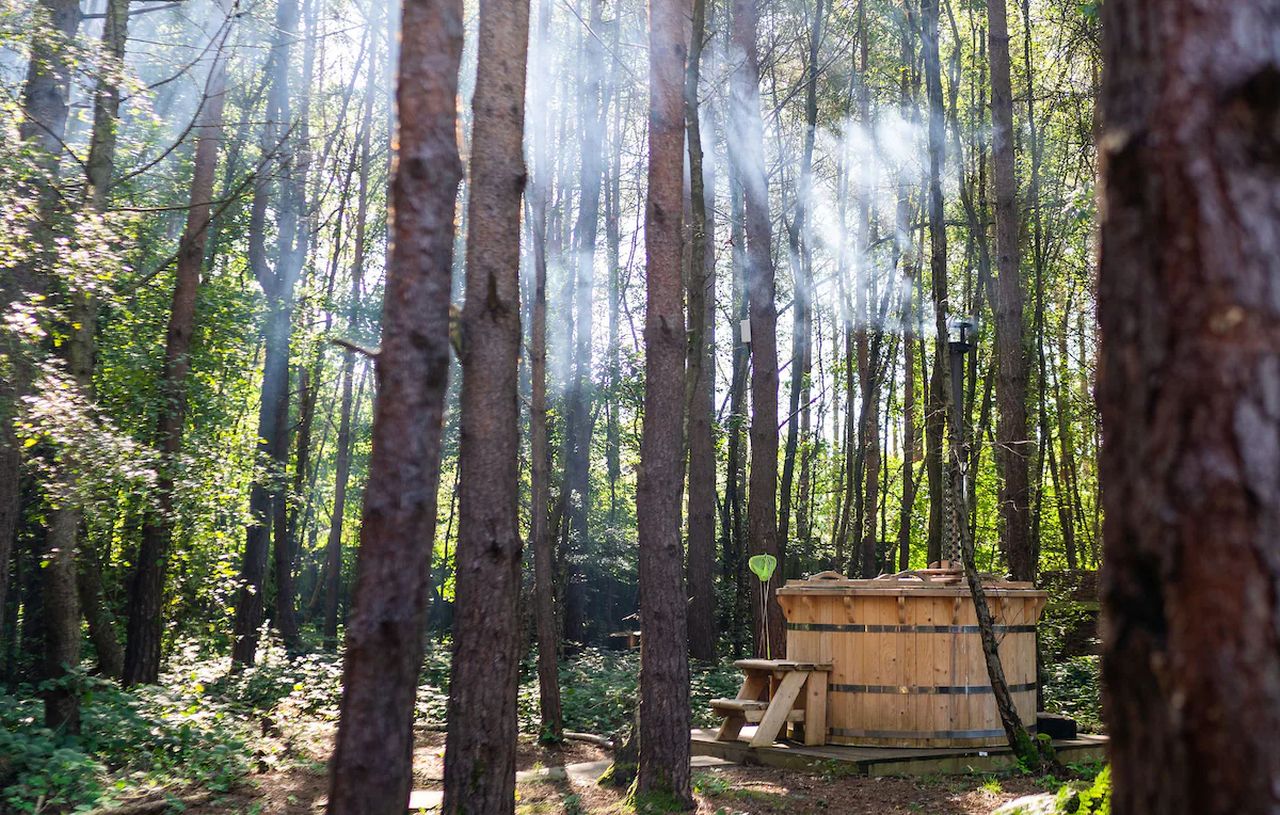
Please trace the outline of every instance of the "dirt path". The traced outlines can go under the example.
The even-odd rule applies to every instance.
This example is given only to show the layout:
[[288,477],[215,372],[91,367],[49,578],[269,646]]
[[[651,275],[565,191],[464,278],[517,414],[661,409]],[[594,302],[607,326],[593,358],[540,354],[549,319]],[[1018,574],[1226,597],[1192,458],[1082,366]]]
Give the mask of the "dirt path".
[[[731,765],[694,768],[698,815],[812,815],[838,813],[853,815],[987,815],[1002,803],[1040,789],[1031,779],[970,776],[874,779]],[[261,744],[260,772],[250,776],[234,793],[214,797],[185,811],[191,815],[317,815],[323,813],[327,794],[326,761],[333,736],[333,725],[311,722],[294,727],[275,744]],[[517,815],[630,815],[620,792],[595,786],[589,773],[575,771],[553,779],[521,782],[517,802]],[[570,741],[561,752],[545,749],[530,739],[521,739],[517,765],[520,771],[606,760],[608,754],[593,745]],[[420,732],[414,755],[414,785],[416,790],[439,791],[443,771],[444,733]]]

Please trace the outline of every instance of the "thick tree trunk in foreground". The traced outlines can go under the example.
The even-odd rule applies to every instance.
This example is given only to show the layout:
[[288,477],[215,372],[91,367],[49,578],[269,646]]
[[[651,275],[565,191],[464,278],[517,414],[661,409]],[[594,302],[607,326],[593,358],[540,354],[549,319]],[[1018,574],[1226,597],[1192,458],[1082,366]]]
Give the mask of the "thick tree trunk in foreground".
[[186,381],[190,368],[189,354],[194,330],[195,305],[207,240],[219,147],[222,141],[226,86],[226,61],[222,51],[224,32],[207,80],[201,116],[196,127],[197,138],[186,227],[180,242],[165,350],[165,365],[160,389],[165,402],[157,423],[156,439],[160,460],[153,505],[145,513],[137,562],[130,582],[123,684],[156,683],[160,669],[163,621],[161,616],[167,560],[174,527],[175,464],[182,447],[186,407]]
[[750,555],[769,554],[777,558],[779,567],[769,582],[760,586],[767,608],[767,631],[758,592],[753,592],[753,615],[757,654],[781,658],[785,653],[782,612],[774,594],[783,577],[783,554],[777,535],[778,426],[778,373],[776,328],[775,277],[771,251],[771,228],[760,103],[757,37],[758,21],[754,0],[733,0],[732,43],[738,65],[732,74],[731,149],[744,198],[746,247],[745,257],[751,346],[751,460],[748,489],[748,534]]
[[518,492],[519,408],[517,398],[517,370],[521,339],[518,273],[520,254],[520,208],[526,177],[523,153],[526,60],[529,14],[528,0],[481,0],[470,173],[465,302],[462,315],[463,333],[459,469],[459,534],[457,546],[454,639],[445,759],[443,811],[448,815],[513,813],[517,727],[516,707],[519,660],[519,613],[522,541],[518,527]]
[[1276,533],[1280,526],[1280,307],[1278,303],[1280,220],[1280,6],[1275,2],[1221,2],[1209,7],[1182,0],[1150,5],[1124,0],[1104,5],[1103,131],[1099,143],[1105,178],[1098,296],[1102,339],[1098,397],[1106,430],[1101,459],[1105,525],[1103,673],[1116,815],[1248,815],[1280,812],[1280,611]]
[[688,622],[689,655],[697,660],[714,661],[716,652],[715,591],[714,587],[716,474],[713,423],[715,411],[715,258],[713,232],[714,178],[706,167],[700,117],[699,92],[702,43],[706,36],[706,0],[694,0],[690,46],[685,77],[685,121],[689,166],[691,215],[688,287],[687,413],[688,445],[687,591],[689,595]]
[[640,616],[642,628],[637,793],[683,809],[691,806],[689,677],[686,632],[687,603],[684,589],[680,515],[686,344],[681,275],[682,246],[684,122],[683,87],[686,53],[683,28],[690,11],[683,0],[651,0],[649,39],[649,157],[645,229],[646,256],[645,389],[640,471],[637,489],[637,517],[639,541]]
[[331,768],[328,812],[334,815],[401,815],[406,809],[411,780],[413,706],[421,667],[432,546],[435,535],[443,411],[449,364],[449,307],[457,189],[463,174],[456,141],[456,92],[463,40],[463,12],[461,0],[404,0],[396,103],[400,124],[392,187],[392,242],[384,297],[382,346],[376,362],[378,382],[351,618],[346,628],[342,713]]
[[992,163],[994,177],[998,294],[995,306],[996,355],[998,359],[997,396],[996,460],[1000,473],[1001,544],[1014,580],[1034,580],[1035,568],[1030,536],[1027,417],[1027,364],[1023,341],[1023,300],[1019,246],[1020,224],[1017,206],[1009,43],[1005,0],[987,0],[989,31],[993,141]]

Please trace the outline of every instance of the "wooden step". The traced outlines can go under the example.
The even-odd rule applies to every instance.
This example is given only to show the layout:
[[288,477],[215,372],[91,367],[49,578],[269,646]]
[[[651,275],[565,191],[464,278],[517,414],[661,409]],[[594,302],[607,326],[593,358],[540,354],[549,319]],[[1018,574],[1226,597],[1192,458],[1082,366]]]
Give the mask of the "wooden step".
[[733,713],[742,713],[748,711],[762,711],[768,709],[768,702],[743,699],[718,698],[711,700],[710,704],[713,710],[720,712]]
[[[731,699],[717,699],[710,702],[713,712],[728,719],[736,719],[741,723],[758,724],[764,719],[767,713],[768,703]],[[804,711],[800,709],[791,709],[786,712],[785,717],[780,716],[779,720],[794,723],[804,721]]]
[[823,663],[803,662],[787,660],[741,659],[734,662],[735,667],[745,671],[791,672],[799,671],[816,672],[829,672],[832,667],[830,663]]

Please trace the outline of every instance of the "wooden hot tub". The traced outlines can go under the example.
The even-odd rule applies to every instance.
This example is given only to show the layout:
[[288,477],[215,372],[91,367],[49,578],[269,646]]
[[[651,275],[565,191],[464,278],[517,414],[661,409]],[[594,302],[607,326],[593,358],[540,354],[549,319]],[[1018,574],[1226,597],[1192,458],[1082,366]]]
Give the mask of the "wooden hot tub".
[[[776,593],[787,620],[787,659],[831,664],[827,707],[828,743],[915,747],[1001,745],[1005,740],[983,656],[974,605],[963,576],[943,570],[927,570],[859,581],[828,573],[806,580],[791,580]],[[992,581],[984,585],[995,623],[1002,665],[1020,717],[1032,733],[1036,719],[1036,668],[1035,627],[1048,595],[1026,583]]]

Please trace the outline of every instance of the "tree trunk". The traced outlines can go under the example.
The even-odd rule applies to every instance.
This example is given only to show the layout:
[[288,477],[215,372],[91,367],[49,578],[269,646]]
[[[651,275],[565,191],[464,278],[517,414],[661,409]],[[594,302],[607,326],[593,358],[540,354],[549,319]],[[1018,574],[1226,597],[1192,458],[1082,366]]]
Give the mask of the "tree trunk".
[[574,230],[574,282],[575,336],[573,376],[567,396],[565,488],[568,492],[567,512],[572,560],[586,556],[588,542],[591,431],[594,424],[591,415],[591,385],[594,270],[604,158],[603,141],[606,112],[602,89],[604,69],[603,43],[600,36],[602,0],[590,0],[589,30],[584,33],[585,63],[582,67],[579,102],[582,119],[581,164],[579,208]]
[[518,439],[517,364],[521,341],[518,275],[520,252],[519,216],[526,171],[523,156],[524,105],[529,6],[527,0],[483,0],[480,13],[471,151],[465,299],[462,317],[463,337],[459,468],[460,478],[453,658],[448,709],[443,810],[447,815],[482,812],[497,815],[514,812],[517,683],[520,653],[518,608],[521,578],[521,539],[518,527]]
[[[947,240],[941,183],[945,159],[944,131],[945,121],[938,39],[939,11],[938,0],[922,0],[922,51],[928,107],[927,219],[930,238],[930,278],[935,311],[941,314],[947,313]],[[948,544],[944,539],[947,529],[944,507],[945,485],[943,467],[943,440],[945,435],[947,390],[945,386],[947,353],[944,330],[936,338],[925,420],[926,464],[930,493],[928,559],[930,563],[940,561]]]
[[[559,638],[554,596],[554,556],[550,525],[550,458],[547,406],[547,208],[553,176],[553,164],[549,147],[550,105],[542,104],[536,120],[533,137],[534,171],[528,199],[532,216],[533,256],[535,271],[530,339],[531,374],[530,427],[531,488],[530,493],[530,538],[534,552],[536,633],[538,652],[539,701],[542,739],[554,742],[563,740],[563,721],[558,675]],[[536,52],[538,72],[550,70],[551,0],[539,0],[539,48]]]
[[1280,29],[1274,3],[1222,2],[1211,11],[1179,0],[1154,7],[1124,1],[1103,6],[1103,131],[1098,142],[1104,180],[1098,290],[1101,337],[1099,400],[1105,434],[1100,463],[1104,499],[1103,673],[1113,778],[1112,812],[1212,815],[1270,813],[1280,809],[1280,757],[1274,735],[1280,725],[1280,625],[1277,621],[1275,531],[1280,523],[1280,412],[1277,408],[1277,306],[1273,293],[1280,262],[1273,248],[1280,235],[1280,183],[1276,130],[1280,80]]
[[106,601],[103,591],[100,560],[87,541],[78,550],[77,589],[80,606],[85,618],[101,675],[117,679],[122,676],[124,654],[118,638],[116,619]]
[[[16,300],[26,288],[47,291],[50,274],[45,264],[56,259],[46,249],[52,245],[52,223],[61,201],[56,176],[63,148],[62,140],[66,127],[74,39],[82,16],[76,0],[41,0],[40,7],[49,17],[50,31],[33,39],[22,98],[23,119],[19,127],[19,138],[34,149],[36,172],[48,174],[35,180],[37,240],[42,244],[40,258],[17,273],[10,294]],[[77,598],[75,552],[80,515],[70,491],[50,508],[41,556],[41,587],[44,639],[42,678],[51,684],[43,691],[46,727],[72,734],[80,732],[79,692],[70,684],[72,672],[78,667],[80,651],[79,612]],[[33,375],[27,363],[20,361],[11,392],[15,413],[19,400],[29,392]],[[19,457],[15,449],[12,462],[15,472],[7,474],[17,484]],[[22,507],[19,496],[12,507],[15,520]],[[68,360],[73,369],[82,360]]]
[[1019,245],[1020,223],[1017,205],[1009,47],[1005,0],[987,0],[991,81],[992,155],[995,202],[998,296],[995,305],[995,331],[999,373],[996,384],[998,411],[996,434],[996,459],[1000,474],[999,504],[1003,547],[1014,580],[1032,581],[1036,572],[1030,538],[1027,413],[1027,367],[1023,339],[1023,300]]
[[715,659],[716,646],[714,570],[715,500],[716,481],[713,424],[715,408],[715,285],[714,220],[714,177],[705,161],[700,117],[699,90],[702,45],[706,37],[706,0],[694,0],[690,45],[685,80],[685,124],[689,159],[691,235],[688,299],[689,321],[687,359],[688,497],[688,626],[689,656],[707,662]]
[[[264,293],[267,307],[266,322],[263,332],[264,356],[254,481],[250,498],[251,521],[246,534],[234,628],[233,665],[253,665],[256,659],[259,631],[264,618],[266,582],[273,518],[277,517],[277,505],[284,500],[283,480],[288,456],[289,346],[294,301],[293,292],[302,263],[298,254],[300,201],[296,193],[298,147],[291,136],[293,116],[290,105],[289,70],[293,43],[297,39],[299,11],[297,0],[282,0],[276,8],[275,33],[265,70],[270,86],[262,133],[262,149],[281,181],[276,197],[278,255],[274,269],[270,268],[266,255],[266,217],[273,186],[272,180],[261,181],[256,188],[252,206],[249,243],[250,265]],[[276,586],[288,592],[287,603],[277,605],[275,623],[287,646],[295,646],[298,636],[290,586]],[[277,579],[284,570],[279,564],[285,553],[277,552]],[[284,538],[282,531],[275,537],[278,550]]]
[[812,244],[807,214],[812,181],[812,162],[816,132],[819,47],[826,13],[824,0],[816,0],[808,41],[808,51],[805,74],[805,126],[794,218],[789,233],[792,261],[795,272],[793,306],[791,378],[789,392],[788,432],[786,438],[780,496],[778,538],[785,548],[790,538],[792,508],[791,485],[798,450],[802,443],[807,445],[807,427],[802,428],[801,412],[808,412],[809,377],[812,363],[811,339],[812,331]]
[[757,50],[758,22],[754,0],[734,0],[731,39],[740,59],[731,79],[732,91],[730,147],[743,193],[746,246],[745,273],[748,295],[751,353],[751,460],[748,489],[748,537],[750,554],[772,554],[779,562],[773,578],[759,586],[767,620],[760,603],[752,602],[757,655],[785,656],[783,616],[774,594],[784,575],[783,552],[777,537],[778,426],[778,375],[776,326],[775,279],[771,250],[771,228],[759,93],[759,70]]
[[646,219],[645,393],[637,503],[639,550],[640,615],[642,625],[639,729],[640,754],[636,787],[638,796],[650,796],[677,810],[691,808],[689,677],[680,515],[681,473],[686,340],[681,281],[684,129],[682,81],[687,57],[682,27],[689,11],[683,0],[652,0],[649,18],[649,66],[650,88]]
[[218,152],[222,141],[226,86],[226,59],[222,51],[228,32],[224,30],[223,38],[214,50],[215,56],[206,85],[201,115],[196,127],[197,136],[186,226],[179,245],[176,274],[165,347],[165,363],[160,389],[164,406],[157,421],[156,440],[160,461],[153,504],[145,510],[135,570],[130,581],[125,655],[122,678],[125,685],[158,682],[163,629],[162,610],[167,562],[174,526],[176,467],[182,445],[186,411],[186,380],[190,370],[190,351],[194,329],[195,306],[208,236]]
[[730,176],[731,208],[731,245],[733,249],[733,319],[731,323],[734,350],[730,383],[725,503],[728,523],[726,533],[727,548],[723,559],[724,575],[734,586],[734,604],[730,617],[735,656],[744,656],[743,640],[748,622],[753,617],[750,608],[750,591],[747,580],[744,498],[745,395],[750,350],[743,338],[742,325],[748,318],[748,298],[745,279],[744,238],[741,186],[734,171]]
[[328,812],[332,815],[391,815],[405,811],[412,778],[413,708],[422,660],[432,546],[435,535],[444,400],[449,368],[449,304],[457,190],[463,174],[457,146],[457,81],[463,43],[463,9],[460,0],[403,0],[397,95],[399,133],[392,187],[392,245],[386,276],[381,349],[375,362],[378,381],[354,592],[354,612],[346,629],[342,709],[335,752],[331,763]]

